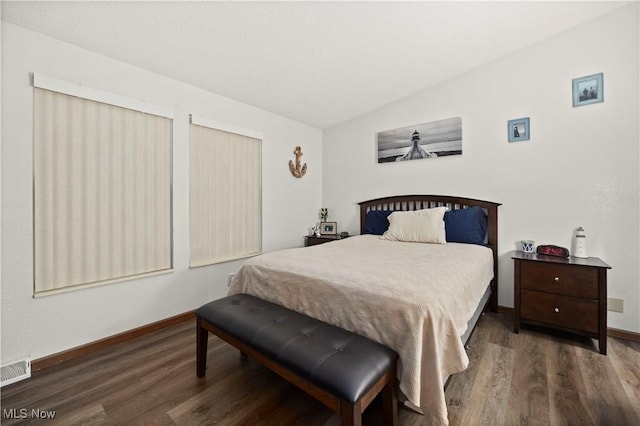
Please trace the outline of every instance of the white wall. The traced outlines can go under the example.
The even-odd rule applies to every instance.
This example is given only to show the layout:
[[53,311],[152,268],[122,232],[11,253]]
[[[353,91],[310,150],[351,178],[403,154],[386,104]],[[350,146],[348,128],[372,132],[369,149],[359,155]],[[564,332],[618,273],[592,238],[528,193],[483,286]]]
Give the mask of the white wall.
[[[2,55],[0,55],[0,95],[2,92]],[[0,189],[2,186],[2,149],[0,149]],[[0,6],[0,47],[2,44],[2,9]],[[0,136],[2,133],[2,106],[0,101]],[[2,264],[1,260],[2,254],[2,246],[0,243],[0,278],[2,274]],[[2,222],[2,198],[0,195],[0,225]],[[1,316],[2,309],[0,305],[0,331],[2,326],[2,314]],[[2,237],[2,226],[0,226],[0,242]],[[1,352],[2,343],[0,337],[0,354]],[[1,357],[0,359],[0,365],[1,363]]]
[[[609,327],[640,332],[639,209],[639,174],[638,7],[637,2],[607,15],[395,103],[324,131],[324,205],[329,208],[340,229],[359,233],[357,202],[386,195],[420,193],[449,194],[500,202],[499,304],[513,307],[513,265],[508,253],[522,239],[571,247],[572,230],[578,226],[585,227],[590,255],[599,257],[614,267],[609,272],[609,296],[624,299],[624,314],[609,313]],[[463,155],[459,156],[389,164],[376,164],[376,132],[458,116],[463,118]],[[604,103],[572,108],[572,78],[604,72]],[[507,143],[507,120],[530,116],[531,141]],[[417,53],[406,61],[428,60]]]
[[[286,247],[301,246],[310,224],[315,222],[322,195],[322,131],[231,100],[52,39],[3,21],[2,26],[2,212],[2,271],[2,365],[29,356],[35,359],[191,310],[208,301],[226,295],[226,274],[237,270],[241,261],[189,270],[188,211],[188,113],[195,113],[227,124],[263,133],[263,249],[267,251]],[[33,299],[32,164],[32,106],[33,92],[30,76],[34,71],[64,80],[159,105],[174,108],[176,112],[173,131],[174,261],[175,272],[169,274]],[[302,146],[308,171],[303,180],[292,177],[287,167],[296,145]]]

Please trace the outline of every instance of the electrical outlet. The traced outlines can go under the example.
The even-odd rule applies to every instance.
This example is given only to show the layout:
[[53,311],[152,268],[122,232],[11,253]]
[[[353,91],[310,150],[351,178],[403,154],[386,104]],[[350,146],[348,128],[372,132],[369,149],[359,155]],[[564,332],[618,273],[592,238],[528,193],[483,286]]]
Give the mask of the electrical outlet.
[[608,298],[607,305],[609,311],[623,313],[623,309],[624,301],[623,299],[612,298]]
[[233,280],[235,276],[235,273],[229,273],[227,277],[227,286],[231,286],[230,285]]

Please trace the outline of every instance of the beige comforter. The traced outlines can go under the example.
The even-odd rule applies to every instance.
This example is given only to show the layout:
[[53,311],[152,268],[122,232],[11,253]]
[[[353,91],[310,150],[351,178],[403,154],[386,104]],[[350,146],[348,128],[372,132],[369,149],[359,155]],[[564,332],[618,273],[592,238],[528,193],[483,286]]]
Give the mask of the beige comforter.
[[400,355],[399,368],[400,389],[411,404],[421,408],[430,424],[448,424],[443,382],[447,376],[465,369],[469,362],[460,338],[466,330],[467,324],[493,275],[493,260],[491,250],[481,246],[455,243],[432,244],[386,241],[372,235],[362,235],[315,246],[271,252],[248,260],[239,271],[231,285],[229,294],[246,293],[284,306],[376,340],[394,349]]

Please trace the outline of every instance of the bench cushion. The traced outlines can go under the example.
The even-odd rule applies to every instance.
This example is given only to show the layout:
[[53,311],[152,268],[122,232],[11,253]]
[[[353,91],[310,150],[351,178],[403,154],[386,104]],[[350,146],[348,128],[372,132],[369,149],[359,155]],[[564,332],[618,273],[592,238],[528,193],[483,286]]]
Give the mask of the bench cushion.
[[353,403],[359,400],[397,361],[397,355],[392,349],[372,340],[283,307],[246,294],[238,294],[213,301],[200,307],[196,312],[198,316],[232,336],[262,353],[298,375],[314,383],[319,387],[334,395]]

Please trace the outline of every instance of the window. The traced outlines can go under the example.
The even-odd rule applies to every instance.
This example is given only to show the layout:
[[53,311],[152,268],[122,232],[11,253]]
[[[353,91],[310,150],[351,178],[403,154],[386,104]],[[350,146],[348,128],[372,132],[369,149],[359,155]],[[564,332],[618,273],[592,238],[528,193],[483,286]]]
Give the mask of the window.
[[220,130],[220,126],[205,119],[192,116],[190,128],[190,267],[197,267],[252,256],[261,253],[261,137],[257,135],[246,135],[250,132]]
[[34,284],[36,296],[93,285],[170,270],[172,266],[172,241],[171,146],[172,120],[168,117],[99,101],[109,99],[110,95],[36,75],[34,81]]

